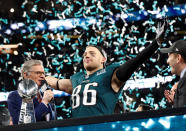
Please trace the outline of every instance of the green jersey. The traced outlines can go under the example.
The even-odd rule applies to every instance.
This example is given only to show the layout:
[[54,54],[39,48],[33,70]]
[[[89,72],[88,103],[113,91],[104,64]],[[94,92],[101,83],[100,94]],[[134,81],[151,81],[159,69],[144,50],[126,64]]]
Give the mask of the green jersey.
[[119,63],[113,63],[105,68],[97,71],[94,73],[88,76],[84,72],[80,72],[73,75],[71,78],[72,83],[73,87],[73,91],[71,97],[72,115],[73,119],[75,117],[83,117],[101,115],[105,115],[112,114],[114,111],[115,105],[118,99],[119,93],[115,93],[113,89],[111,87],[111,82],[112,76],[116,68],[119,67]]

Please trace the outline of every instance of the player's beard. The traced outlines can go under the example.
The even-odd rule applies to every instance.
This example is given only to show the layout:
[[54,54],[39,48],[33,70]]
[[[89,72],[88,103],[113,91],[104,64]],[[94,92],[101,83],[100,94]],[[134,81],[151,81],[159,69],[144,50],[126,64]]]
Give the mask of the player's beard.
[[84,68],[88,71],[91,71],[97,68],[91,66],[87,66]]
[[87,64],[89,65],[84,65],[85,70],[91,72],[95,70],[96,72],[97,67],[92,65],[93,64]]

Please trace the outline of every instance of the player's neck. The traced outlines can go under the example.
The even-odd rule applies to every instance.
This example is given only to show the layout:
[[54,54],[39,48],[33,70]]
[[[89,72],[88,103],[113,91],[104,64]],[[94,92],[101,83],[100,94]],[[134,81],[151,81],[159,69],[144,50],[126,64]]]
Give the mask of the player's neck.
[[101,69],[103,69],[103,67],[101,67],[91,70],[86,70],[88,76],[89,75],[90,75]]

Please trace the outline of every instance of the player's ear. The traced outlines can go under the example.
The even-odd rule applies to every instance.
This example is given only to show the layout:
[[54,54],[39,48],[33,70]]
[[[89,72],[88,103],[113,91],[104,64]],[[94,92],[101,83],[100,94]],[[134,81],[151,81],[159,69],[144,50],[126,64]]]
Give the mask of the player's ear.
[[105,63],[106,62],[106,58],[104,57],[102,57],[102,63]]
[[24,72],[23,75],[24,78],[27,79],[29,75],[28,72]]
[[183,57],[179,54],[177,56],[178,62],[183,63],[184,63],[184,61]]

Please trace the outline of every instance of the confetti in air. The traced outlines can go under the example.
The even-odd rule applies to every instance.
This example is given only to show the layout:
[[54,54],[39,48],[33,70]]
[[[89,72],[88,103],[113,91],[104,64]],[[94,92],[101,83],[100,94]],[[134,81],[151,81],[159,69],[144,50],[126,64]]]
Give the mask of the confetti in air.
[[[119,61],[121,64],[134,57],[150,44],[155,35],[156,26],[158,21],[163,21],[164,18],[168,18],[168,31],[167,44],[161,45],[165,47],[173,41],[173,36],[177,39],[186,39],[182,32],[178,30],[183,28],[186,13],[185,4],[177,4],[172,0],[164,0],[164,3],[160,0],[156,0],[149,4],[148,0],[127,0],[123,1],[119,0],[34,0],[19,0],[18,4],[19,8],[19,15],[13,18],[12,20],[11,13],[9,17],[0,16],[0,48],[1,55],[0,60],[1,64],[0,69],[1,74],[0,81],[1,91],[8,91],[15,90],[16,85],[21,76],[20,75],[20,68],[22,63],[28,58],[39,59],[43,60],[45,67],[46,74],[53,75],[59,78],[68,78],[73,74],[79,71],[83,71],[82,60],[83,51],[86,45],[102,45],[108,54],[108,63]],[[166,88],[170,89],[173,82],[170,85],[171,79],[175,80],[174,76],[169,79],[170,73],[170,68],[167,68],[166,61],[166,57],[161,55],[157,52],[133,74],[130,79],[134,86],[134,89],[126,88],[131,90],[123,90],[122,95],[125,108],[131,111],[135,111],[139,103],[145,103],[156,109],[167,107],[167,103],[163,95],[162,90]],[[18,44],[18,48],[12,51],[1,48],[5,44]],[[150,88],[135,90],[143,85],[156,88],[148,90]],[[62,108],[64,112],[68,112],[70,110],[63,108],[65,104],[64,102],[57,108]],[[153,78],[151,82],[145,81],[139,81],[147,78]],[[164,80],[162,84],[157,76],[157,75],[162,76]],[[157,89],[160,93],[157,93]]]

